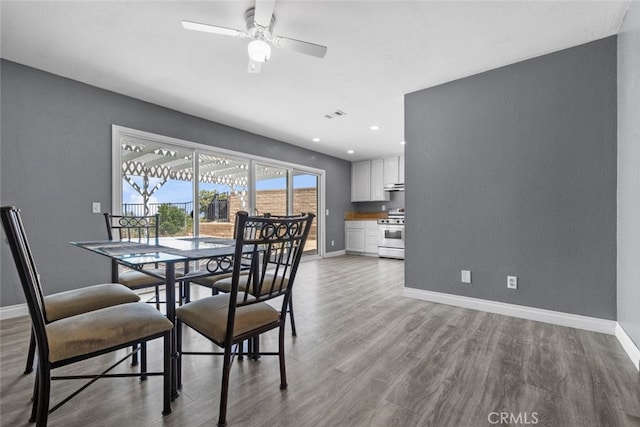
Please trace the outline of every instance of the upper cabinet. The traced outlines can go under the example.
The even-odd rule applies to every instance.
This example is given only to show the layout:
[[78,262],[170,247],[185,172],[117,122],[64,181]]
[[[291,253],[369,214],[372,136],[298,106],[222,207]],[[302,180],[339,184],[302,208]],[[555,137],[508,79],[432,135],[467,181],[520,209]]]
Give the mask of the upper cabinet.
[[371,201],[385,201],[390,199],[389,193],[384,191],[384,184],[383,180],[384,176],[384,164],[383,159],[375,159],[371,161]]
[[384,165],[383,175],[384,177],[383,184],[385,185],[398,183],[398,175],[399,167],[398,156],[394,156],[390,157],[386,157],[383,159]]
[[384,185],[404,183],[404,156],[392,156],[390,157],[386,157],[383,159],[384,163]]
[[375,159],[352,163],[351,198],[352,202],[375,201],[384,201],[389,200],[389,194],[384,191],[384,164],[383,159]]
[[390,198],[389,192],[384,190],[385,185],[390,184],[404,183],[404,156],[391,156],[383,158],[361,161],[352,163],[351,202],[378,201],[388,201]]
[[371,201],[371,161],[361,161],[352,163],[351,194],[351,201]]

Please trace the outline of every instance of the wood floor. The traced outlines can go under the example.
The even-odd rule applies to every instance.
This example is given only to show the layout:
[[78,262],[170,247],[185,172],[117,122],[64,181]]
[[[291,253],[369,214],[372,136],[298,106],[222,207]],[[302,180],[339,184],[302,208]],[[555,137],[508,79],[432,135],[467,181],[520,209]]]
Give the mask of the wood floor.
[[[232,369],[228,416],[229,426],[476,426],[509,425],[575,426],[640,426],[640,376],[614,337],[610,336],[400,297],[403,284],[403,262],[369,257],[345,256],[302,263],[294,293],[298,337],[287,336],[286,358],[289,389],[280,392],[277,357],[264,357],[258,361],[236,361]],[[221,370],[220,358],[184,356],[181,396],[173,402],[173,414],[161,416],[161,379],[106,379],[99,382],[50,416],[50,426],[214,426],[217,420]],[[0,416],[2,426],[28,426],[33,375],[22,375],[28,341],[29,322],[24,318],[1,321],[1,397]],[[59,401],[74,384],[58,381],[53,384],[52,403]],[[212,346],[195,334],[187,333],[188,347],[202,349]],[[263,337],[262,349],[276,348],[277,333]],[[160,342],[151,349],[152,367],[159,367]],[[89,367],[96,371],[100,364],[94,361]]]

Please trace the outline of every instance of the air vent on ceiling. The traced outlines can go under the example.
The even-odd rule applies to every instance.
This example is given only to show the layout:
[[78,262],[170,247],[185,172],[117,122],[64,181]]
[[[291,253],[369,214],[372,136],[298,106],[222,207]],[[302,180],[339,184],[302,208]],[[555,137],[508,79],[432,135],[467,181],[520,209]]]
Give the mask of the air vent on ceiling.
[[345,115],[347,114],[343,111],[339,110],[335,110],[335,111],[329,114],[326,114],[324,117],[328,119],[331,119],[340,117]]

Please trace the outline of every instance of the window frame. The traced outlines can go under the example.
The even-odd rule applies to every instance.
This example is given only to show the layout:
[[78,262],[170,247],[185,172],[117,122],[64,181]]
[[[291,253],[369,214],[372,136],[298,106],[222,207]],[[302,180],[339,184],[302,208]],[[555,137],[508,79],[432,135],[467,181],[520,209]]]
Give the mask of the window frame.
[[[121,145],[123,139],[177,147],[192,151],[193,173],[194,178],[199,176],[199,164],[198,159],[201,154],[227,157],[234,160],[248,162],[248,198],[250,210],[255,208],[256,190],[255,169],[257,164],[265,164],[289,170],[287,174],[289,181],[293,170],[318,175],[318,209],[317,213],[318,255],[324,258],[326,249],[325,238],[325,218],[322,214],[325,210],[325,170],[303,165],[235,151],[204,144],[112,124],[112,169],[111,213],[116,214],[122,214],[122,154]],[[192,183],[193,192],[192,197],[195,204],[199,196],[199,183],[196,178]],[[194,214],[194,235],[199,234],[199,216]],[[292,186],[287,185],[288,191],[293,191]],[[292,195],[288,194],[288,200],[292,199]]]

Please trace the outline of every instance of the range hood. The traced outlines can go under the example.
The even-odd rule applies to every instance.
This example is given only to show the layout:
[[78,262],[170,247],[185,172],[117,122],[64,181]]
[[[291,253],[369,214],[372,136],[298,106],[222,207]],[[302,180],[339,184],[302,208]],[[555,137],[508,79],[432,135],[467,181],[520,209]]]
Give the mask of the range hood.
[[404,183],[396,183],[394,184],[389,184],[385,185],[384,190],[384,191],[389,192],[404,191],[405,189]]

